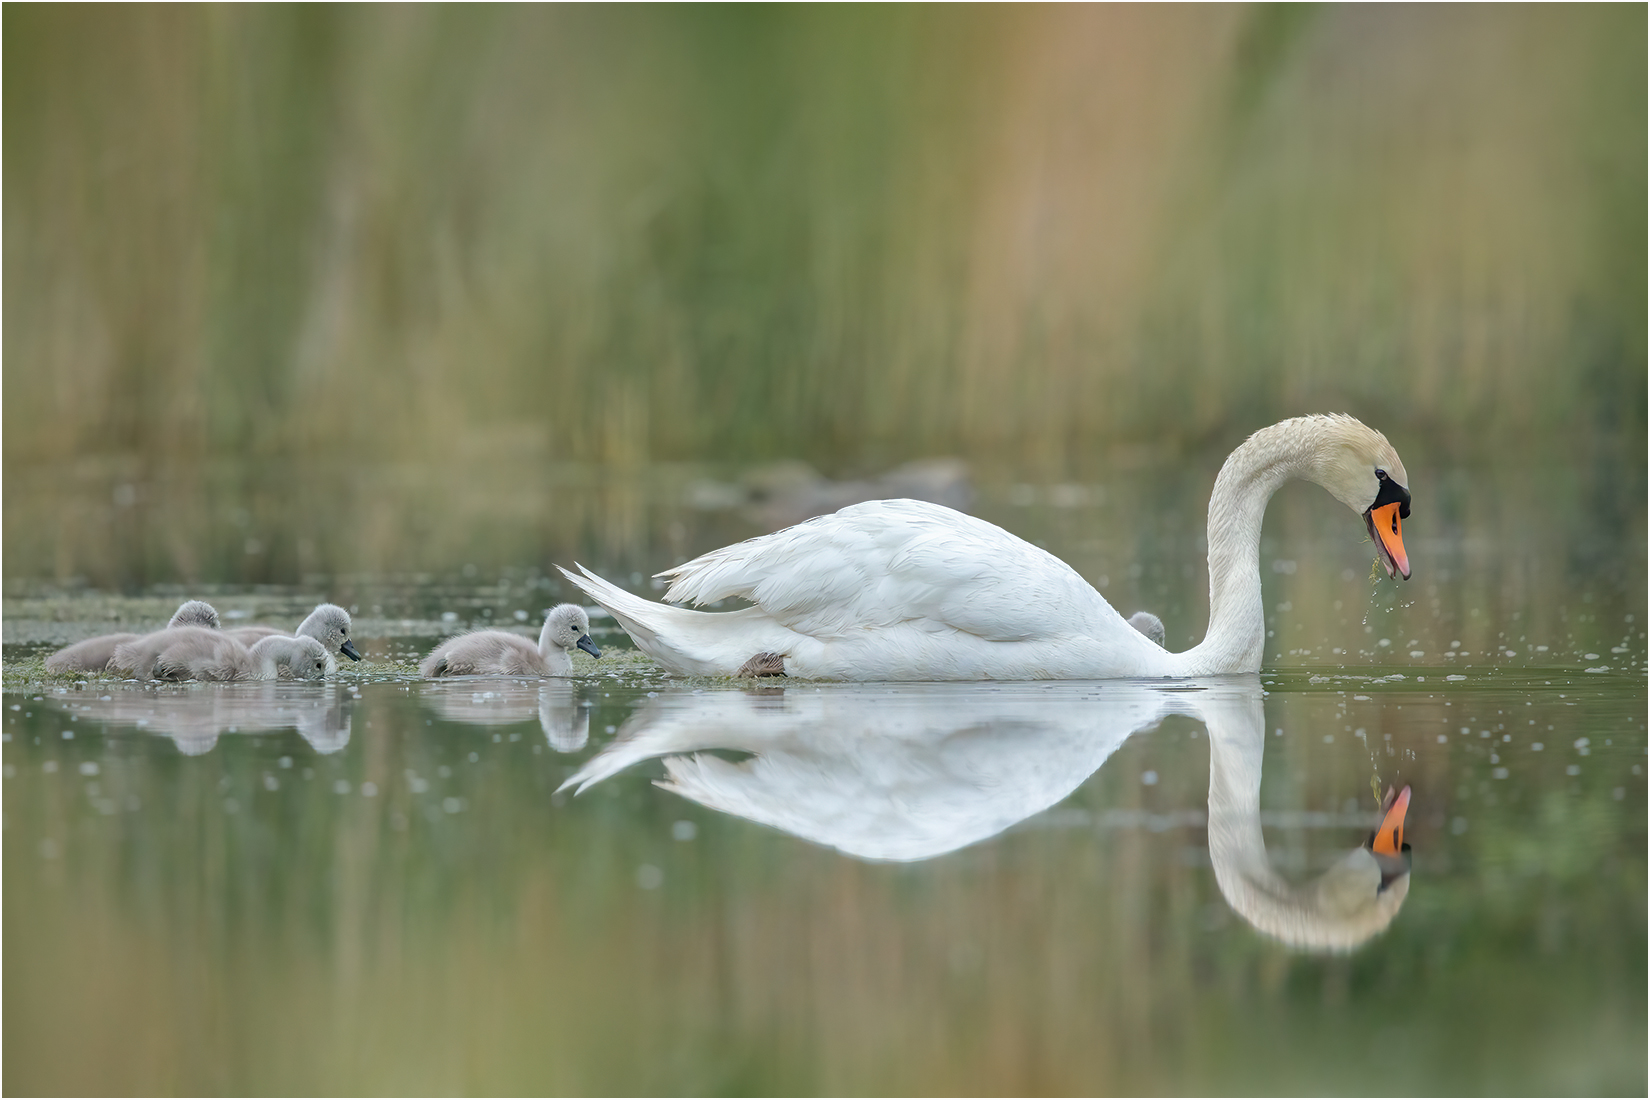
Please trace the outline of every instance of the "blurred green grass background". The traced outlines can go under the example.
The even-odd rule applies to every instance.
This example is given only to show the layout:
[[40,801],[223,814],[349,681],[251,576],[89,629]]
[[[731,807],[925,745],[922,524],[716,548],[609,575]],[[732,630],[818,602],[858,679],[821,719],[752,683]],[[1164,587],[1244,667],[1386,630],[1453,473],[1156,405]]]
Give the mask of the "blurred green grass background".
[[[1043,482],[1224,452],[1255,427],[1304,411],[1349,410],[1432,463],[1574,467],[1589,499],[1642,530],[1645,472],[1646,11],[1640,6],[189,6],[8,6],[4,17],[5,513],[8,575],[128,586],[159,581],[297,581],[306,571],[393,566],[441,515],[504,514],[568,463],[615,487],[660,463],[801,458],[836,476],[946,452]],[[202,550],[268,501],[284,548],[261,559]],[[416,487],[391,520],[370,531],[355,521],[390,481]],[[162,498],[167,509],[144,534],[121,514]]]

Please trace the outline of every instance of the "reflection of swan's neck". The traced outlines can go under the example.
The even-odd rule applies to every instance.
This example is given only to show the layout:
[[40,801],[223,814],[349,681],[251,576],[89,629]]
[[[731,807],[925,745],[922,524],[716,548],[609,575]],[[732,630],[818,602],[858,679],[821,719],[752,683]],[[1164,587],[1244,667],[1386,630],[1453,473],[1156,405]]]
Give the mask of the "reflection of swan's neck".
[[1315,949],[1349,950],[1381,930],[1394,918],[1407,893],[1407,876],[1381,890],[1382,874],[1373,856],[1360,846],[1318,878],[1298,886],[1286,882],[1273,869],[1266,854],[1259,813],[1264,737],[1263,705],[1259,691],[1240,696],[1211,699],[1198,705],[1209,731],[1211,751],[1208,832],[1210,856],[1220,890],[1235,911],[1257,929],[1294,946]]
[[1205,640],[1184,655],[1191,661],[1184,674],[1194,675],[1227,673],[1238,670],[1259,671],[1264,641],[1264,618],[1258,560],[1262,521],[1269,498],[1285,482],[1294,478],[1318,480],[1315,475],[1323,430],[1313,417],[1279,423],[1255,433],[1229,456],[1218,475],[1209,503],[1207,533],[1210,582],[1210,621]]

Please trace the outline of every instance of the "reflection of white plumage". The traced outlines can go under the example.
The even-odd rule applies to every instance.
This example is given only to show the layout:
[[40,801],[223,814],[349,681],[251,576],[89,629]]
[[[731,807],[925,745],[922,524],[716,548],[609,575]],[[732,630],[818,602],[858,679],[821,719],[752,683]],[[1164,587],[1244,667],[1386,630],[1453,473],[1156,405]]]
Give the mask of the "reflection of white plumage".
[[577,704],[572,685],[555,681],[534,683],[505,678],[467,678],[460,681],[436,681],[424,686],[418,697],[443,721],[486,726],[516,724],[537,718],[550,746],[558,752],[577,752],[588,742],[589,710]]
[[1399,517],[1408,514],[1407,474],[1386,438],[1349,417],[1312,416],[1286,421],[1255,433],[1228,458],[1217,479],[1209,507],[1210,628],[1204,642],[1185,653],[1169,653],[1131,625],[1067,564],[991,523],[937,505],[911,500],[874,501],[712,552],[659,575],[671,579],[666,601],[701,605],[735,597],[756,605],[729,613],[704,613],[652,602],[627,593],[588,571],[564,574],[617,618],[640,648],[673,672],[703,675],[787,675],[810,678],[858,680],[1081,679],[1139,676],[1191,676],[1258,671],[1265,636],[1257,553],[1263,514],[1272,492],[1293,477],[1315,481],[1364,517],[1388,572],[1409,572],[1399,530]]
[[[1293,887],[1270,869],[1259,819],[1260,764],[1264,741],[1262,695],[1256,678],[1240,677],[1169,686],[1129,682],[987,686],[920,684],[868,696],[849,690],[794,690],[753,696],[734,691],[664,695],[637,712],[614,740],[563,785],[583,789],[643,760],[662,756],[668,778],[659,785],[710,808],[768,825],[861,858],[902,861],[928,859],[989,838],[1064,799],[1093,773],[1127,737],[1176,712],[1205,721],[1211,737],[1209,841],[1217,882],[1231,906],[1254,927],[1293,946],[1312,949],[1349,949],[1388,925],[1408,893],[1407,863],[1401,858],[1401,829],[1408,791],[1392,807],[1371,850],[1360,847],[1317,880]],[[734,763],[706,750],[731,750],[754,755]]]
[[[582,789],[640,760],[666,755],[667,788],[706,806],[757,821],[863,858],[904,861],[926,859],[983,840],[1065,798],[1132,733],[1159,719],[1166,696],[1149,686],[1103,682],[1075,690],[1062,686],[910,685],[875,698],[837,692],[787,692],[770,696],[731,692],[662,696],[632,717],[615,741],[566,782]],[[697,750],[714,749],[754,752],[753,758],[734,763]]]
[[328,754],[346,747],[350,737],[350,719],[341,690],[334,685],[307,685],[275,681],[219,685],[185,685],[162,687],[109,684],[106,697],[84,695],[48,697],[48,701],[80,719],[116,726],[135,726],[149,733],[171,737],[184,755],[199,755],[211,750],[223,733],[250,733],[292,727],[319,753]]

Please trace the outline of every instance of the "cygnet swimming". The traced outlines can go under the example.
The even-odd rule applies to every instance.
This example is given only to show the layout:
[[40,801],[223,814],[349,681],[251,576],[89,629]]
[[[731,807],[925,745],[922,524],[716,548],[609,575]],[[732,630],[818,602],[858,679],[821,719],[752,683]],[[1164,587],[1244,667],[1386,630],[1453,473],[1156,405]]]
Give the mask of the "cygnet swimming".
[[341,653],[355,662],[362,659],[350,638],[351,618],[346,610],[335,604],[321,603],[307,616],[294,633],[263,625],[254,625],[229,629],[223,633],[249,647],[264,638],[277,637],[308,636],[318,639],[329,653]]
[[319,680],[335,669],[335,663],[320,641],[310,636],[291,637],[275,636],[262,639],[249,648],[226,633],[198,627],[176,627],[150,634],[117,646],[108,667],[130,671],[136,679],[175,681],[189,680],[224,681],[291,679]]
[[499,630],[480,630],[458,635],[438,645],[420,664],[420,674],[426,678],[467,675],[487,675],[568,676],[573,668],[569,651],[574,646],[599,659],[601,653],[589,636],[589,619],[584,609],[574,603],[553,607],[547,614],[536,648],[521,635]]
[[[140,639],[143,635],[131,633],[120,633],[90,638],[61,649],[46,659],[45,671],[55,673],[74,671],[105,671],[117,646]],[[167,624],[168,629],[183,626],[192,626],[215,630],[221,625],[218,614],[211,604],[197,600],[189,600],[180,605]]]

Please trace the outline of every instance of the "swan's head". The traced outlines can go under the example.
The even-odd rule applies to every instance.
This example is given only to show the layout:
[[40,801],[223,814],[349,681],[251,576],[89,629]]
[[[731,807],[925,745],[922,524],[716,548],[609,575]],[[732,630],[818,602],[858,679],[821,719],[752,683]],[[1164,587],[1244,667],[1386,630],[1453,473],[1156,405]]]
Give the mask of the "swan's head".
[[563,604],[550,609],[541,633],[541,645],[546,641],[565,650],[576,647],[588,653],[593,657],[600,658],[600,652],[589,636],[590,625],[587,612],[581,606],[573,604]]
[[1319,422],[1320,431],[1316,456],[1317,480],[1343,503],[1363,517],[1379,557],[1389,576],[1410,577],[1410,569],[1401,534],[1401,521],[1410,515],[1409,481],[1400,458],[1383,434],[1346,415],[1303,418]]
[[219,616],[213,606],[201,600],[190,600],[181,604],[167,624],[168,628],[183,626],[196,626],[215,630],[221,628]]
[[354,661],[362,660],[361,656],[354,646],[350,635],[352,623],[349,613],[338,605],[324,603],[317,606],[298,628],[297,634],[318,640],[329,653],[341,653]]

